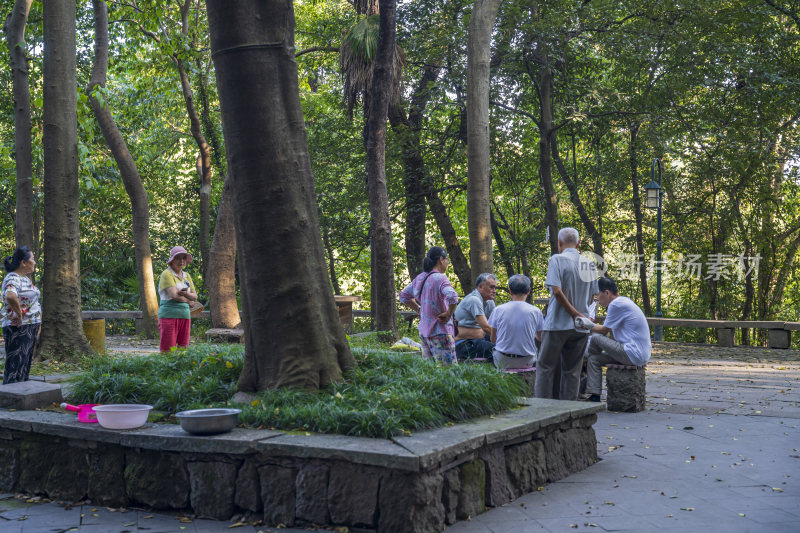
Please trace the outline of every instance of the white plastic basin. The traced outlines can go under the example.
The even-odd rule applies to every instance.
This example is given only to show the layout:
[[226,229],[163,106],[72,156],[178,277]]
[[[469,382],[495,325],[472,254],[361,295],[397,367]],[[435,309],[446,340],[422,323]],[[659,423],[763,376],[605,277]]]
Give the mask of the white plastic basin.
[[146,423],[149,413],[152,409],[151,405],[131,404],[109,404],[107,405],[98,405],[94,407],[98,423],[103,427],[109,429],[131,429],[140,427]]

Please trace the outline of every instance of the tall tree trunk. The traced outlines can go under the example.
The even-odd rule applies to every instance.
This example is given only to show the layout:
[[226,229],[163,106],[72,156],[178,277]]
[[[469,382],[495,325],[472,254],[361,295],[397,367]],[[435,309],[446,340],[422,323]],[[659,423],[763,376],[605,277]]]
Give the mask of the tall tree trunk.
[[490,212],[490,141],[489,118],[490,48],[492,31],[497,11],[502,0],[475,0],[470,18],[468,42],[467,91],[468,165],[467,206],[470,248],[470,262],[473,273],[493,272],[493,257]]
[[44,151],[44,230],[43,321],[38,350],[39,358],[62,357],[93,352],[82,329],[79,252],[80,244],[78,211],[79,203],[77,135],[76,18],[76,2],[59,2],[47,1],[43,5],[44,47],[43,73],[44,81],[43,145]]
[[[201,260],[201,270],[205,281],[208,272],[208,267],[210,251],[209,239],[210,229],[210,210],[211,178],[212,169],[210,148],[203,133],[200,119],[194,104],[194,98],[188,74],[183,61],[177,54],[173,54],[173,60],[178,70],[183,95],[188,117],[190,121],[190,131],[198,147],[197,170],[201,183],[199,191],[200,206],[199,213],[199,241]],[[181,15],[181,32],[188,40],[189,32],[189,26],[188,15],[192,0],[184,0],[180,7]]]
[[423,185],[427,201],[443,239],[449,257],[455,273],[458,279],[464,294],[467,294],[473,290],[472,283],[472,275],[470,266],[460,246],[457,233],[453,227],[446,208],[443,203],[437,191],[429,180],[424,180]]
[[16,202],[15,241],[17,246],[27,245],[36,250],[38,246],[35,242],[33,211],[33,173],[31,139],[31,113],[26,46],[24,40],[26,24],[32,0],[16,0],[5,26],[6,41],[9,48],[13,85],[15,138],[14,155],[16,170]]
[[386,186],[385,159],[385,150],[388,110],[393,72],[393,63],[395,43],[395,0],[380,0],[380,25],[378,47],[373,67],[372,83],[370,89],[370,107],[367,122],[366,165],[371,219],[370,228],[372,267],[371,280],[373,287],[372,312],[377,332],[389,332],[392,337],[397,335],[394,275],[392,255],[392,235],[388,209],[388,198]]
[[407,119],[403,110],[399,105],[390,106],[389,118],[392,129],[401,134],[403,141],[404,183],[406,198],[406,234],[405,238],[407,265],[410,279],[414,279],[422,270],[422,266],[425,255],[426,215],[425,193],[423,183],[427,179],[425,164],[420,143],[420,134],[424,111],[430,97],[431,87],[439,76],[442,67],[438,63],[424,67],[423,75],[412,96]]
[[558,224],[558,203],[552,178],[551,143],[554,132],[554,123],[552,111],[552,71],[547,62],[548,58],[542,51],[539,58],[543,65],[540,70],[539,88],[540,94],[541,120],[539,124],[540,136],[539,145],[540,181],[545,197],[545,222],[548,229],[547,233],[552,255],[558,252],[557,236],[559,231]]
[[241,323],[240,315],[236,296],[236,234],[234,224],[234,216],[232,202],[231,179],[226,175],[218,208],[213,239],[210,250],[206,282],[208,293],[212,324],[213,328],[237,328]]
[[652,316],[652,311],[648,289],[647,270],[647,264],[645,257],[643,238],[643,217],[639,185],[638,166],[638,162],[637,137],[639,129],[639,124],[635,123],[630,125],[630,135],[629,156],[630,162],[634,212],[636,228],[636,246],[638,258],[641,261],[639,270],[642,295],[642,300],[644,311],[647,316]]
[[233,201],[241,270],[243,274],[244,326],[246,337],[245,364],[237,386],[242,391],[254,391],[274,387],[297,387],[316,389],[342,378],[342,372],[355,364],[340,323],[325,264],[312,174],[299,95],[297,66],[294,55],[294,14],[291,0],[260,1],[256,0],[207,0],[211,46],[216,70]]
[[501,259],[509,278],[515,274],[515,270],[505,246],[494,212],[491,212],[491,217],[490,221],[493,234],[495,241],[497,244]]
[[563,162],[558,151],[557,138],[557,134],[553,131],[551,139],[551,146],[553,158],[559,173],[570,194],[570,199],[575,207],[584,226],[593,242],[594,253],[598,255],[603,256],[602,236],[593,222],[580,198],[577,185],[570,175]]
[[107,101],[102,94],[106,81],[108,62],[108,25],[107,6],[104,0],[93,0],[95,19],[95,55],[91,78],[87,88],[87,92],[94,114],[122,176],[124,186],[131,202],[133,225],[133,238],[139,288],[139,300],[143,318],[142,325],[144,335],[148,338],[156,338],[158,333],[157,323],[158,303],[156,296],[149,235],[149,200],[134,160],[113,118]]
[[328,264],[328,269],[332,287],[335,294],[342,294],[341,289],[336,272],[335,265],[334,249],[330,241],[330,228],[325,228],[322,232],[324,245]]

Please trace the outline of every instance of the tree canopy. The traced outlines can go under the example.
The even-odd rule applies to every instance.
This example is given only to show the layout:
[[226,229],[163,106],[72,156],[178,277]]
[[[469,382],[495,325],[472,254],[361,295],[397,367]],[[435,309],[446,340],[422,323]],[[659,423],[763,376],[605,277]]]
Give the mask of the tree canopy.
[[[800,5],[794,0],[553,1],[507,0],[501,3],[492,27],[489,54],[489,207],[494,268],[501,279],[520,272],[534,279],[534,296],[546,296],[543,279],[556,228],[570,225],[581,231],[582,248],[603,254],[622,291],[650,311],[655,308],[653,282],[657,268],[664,272],[663,308],[665,316],[762,320],[799,320],[800,293]],[[136,164],[150,205],[150,240],[155,271],[163,268],[170,248],[180,243],[196,256],[191,271],[202,292],[227,164],[205,1],[133,0],[108,3],[108,69],[105,87],[96,87],[93,98],[107,104]],[[396,44],[403,58],[398,97],[389,99],[385,173],[395,289],[401,289],[419,269],[420,250],[445,245],[453,261],[452,282],[463,292],[479,272],[471,269],[467,200],[468,176],[467,71],[469,28],[475,2],[420,0],[396,3]],[[370,221],[363,94],[354,94],[338,51],[355,26],[365,47],[377,46],[378,20],[361,2],[338,0],[294,1],[299,93],[316,196],[325,266],[335,294],[361,294],[368,309],[372,292]],[[96,119],[87,90],[94,62],[94,21],[91,1],[77,2],[77,99],[81,301],[85,309],[137,309],[139,297],[131,206],[121,174]],[[42,2],[33,2],[23,33],[30,93],[33,247],[41,255],[44,205],[43,26]],[[15,243],[17,172],[11,54],[0,57],[3,90],[0,94],[0,241],[9,254]],[[655,214],[644,206],[644,189],[654,157],[663,162],[664,262],[655,264]],[[11,15],[15,1],[1,0],[4,14]]]

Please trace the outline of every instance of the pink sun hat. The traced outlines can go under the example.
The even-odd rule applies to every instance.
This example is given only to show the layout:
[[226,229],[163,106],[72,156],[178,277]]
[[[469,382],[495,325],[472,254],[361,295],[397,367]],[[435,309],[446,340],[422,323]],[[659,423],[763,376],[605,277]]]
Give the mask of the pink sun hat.
[[188,264],[192,262],[193,258],[191,254],[187,252],[185,248],[181,246],[176,246],[171,249],[169,259],[167,263],[169,265],[174,260],[176,256],[183,254],[187,255],[189,259]]

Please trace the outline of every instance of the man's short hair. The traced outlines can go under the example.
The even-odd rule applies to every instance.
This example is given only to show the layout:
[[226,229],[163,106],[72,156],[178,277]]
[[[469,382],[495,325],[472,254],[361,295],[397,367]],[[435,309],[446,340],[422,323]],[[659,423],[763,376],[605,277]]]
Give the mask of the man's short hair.
[[615,281],[609,277],[603,276],[598,279],[598,286],[599,292],[603,292],[607,290],[614,294],[619,294],[617,285]]
[[475,285],[476,288],[486,281],[490,279],[492,279],[497,282],[498,280],[496,276],[494,274],[490,273],[483,273],[478,276],[476,280]]
[[566,244],[573,244],[577,246],[579,242],[579,235],[578,231],[574,228],[566,227],[561,229],[558,233],[558,240],[559,240]]
[[508,286],[510,293],[514,295],[527,294],[531,289],[531,283],[530,279],[526,276],[519,274],[517,274],[510,277],[508,282]]

